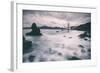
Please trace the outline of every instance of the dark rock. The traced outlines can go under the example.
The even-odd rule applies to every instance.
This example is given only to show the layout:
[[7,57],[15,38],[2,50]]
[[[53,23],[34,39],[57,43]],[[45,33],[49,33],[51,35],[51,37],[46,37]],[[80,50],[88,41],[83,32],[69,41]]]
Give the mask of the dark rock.
[[35,57],[36,56],[30,55],[28,59],[29,59],[30,62],[33,62]]
[[89,58],[90,60],[91,58],[91,53],[88,54]]
[[58,32],[60,31],[55,31]]
[[81,49],[81,52],[83,53],[87,52],[83,49]]
[[82,60],[80,58],[73,56],[69,58],[67,59],[69,60]]
[[88,52],[91,52],[91,49],[88,49]]
[[83,32],[85,33],[79,35],[80,38],[90,37],[89,38],[91,37],[90,33],[86,32]]
[[55,61],[57,60],[52,59],[49,61]]
[[79,47],[84,48],[84,46],[82,45],[78,45]]
[[84,40],[88,41],[87,40],[89,39],[84,38]]
[[23,58],[23,62],[27,61],[25,60],[27,59]]
[[84,38],[88,35],[86,35],[87,33],[85,31],[84,33],[79,35],[80,38]]
[[53,50],[50,48],[48,48],[48,51],[51,52]]
[[58,52],[56,50],[52,50],[52,48],[49,48],[48,53],[50,54],[54,54]]
[[65,47],[64,43],[63,45],[62,43],[62,49],[66,48]]
[[58,55],[61,56],[62,56],[62,53],[59,52]]
[[71,38],[73,37],[68,37]]
[[40,58],[39,62],[43,62],[46,61],[45,58]]
[[26,35],[33,36],[38,36],[42,35],[39,28],[37,27],[36,23],[33,23],[31,29],[33,30],[31,32],[27,33],[26,34]]
[[73,53],[75,56],[78,55],[76,52]]
[[31,49],[32,45],[32,42],[25,39],[24,35],[23,37],[23,54],[27,52]]
[[82,24],[74,28],[74,30],[85,31],[84,33],[79,35],[80,38],[90,37],[89,38],[91,37],[91,22],[87,22],[89,23]]

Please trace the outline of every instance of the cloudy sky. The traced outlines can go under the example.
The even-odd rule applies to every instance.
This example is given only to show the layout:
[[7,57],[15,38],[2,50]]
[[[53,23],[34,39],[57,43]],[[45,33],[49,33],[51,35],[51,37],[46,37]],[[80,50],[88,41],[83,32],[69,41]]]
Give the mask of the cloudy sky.
[[69,22],[70,24],[70,26],[78,26],[78,25],[86,23],[91,21],[91,14],[89,13],[85,13],[71,12],[61,12],[47,11],[43,11],[29,10],[23,10],[23,23],[24,27],[30,27],[33,22],[34,24],[34,22],[39,26],[44,26],[42,25],[54,27],[56,26],[59,27],[66,27]]

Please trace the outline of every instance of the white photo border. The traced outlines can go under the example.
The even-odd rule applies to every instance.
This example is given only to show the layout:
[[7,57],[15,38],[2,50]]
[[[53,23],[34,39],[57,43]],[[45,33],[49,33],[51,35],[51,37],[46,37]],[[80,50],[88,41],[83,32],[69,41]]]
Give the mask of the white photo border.
[[[13,3],[12,14],[12,25],[13,25],[12,29],[13,33],[12,31],[12,37],[13,41],[11,42],[13,42],[12,47],[12,52],[11,50],[12,55],[13,55],[11,60],[12,64],[11,65],[11,69],[14,71],[26,71],[24,70],[30,71],[31,69],[31,71],[36,69],[37,70],[42,69],[40,70],[45,69],[43,70],[48,69],[63,68],[72,67],[76,67],[89,66],[93,66],[97,64],[97,54],[95,46],[96,46],[95,39],[95,33],[97,30],[95,25],[97,24],[96,21],[96,8],[86,7],[80,7],[66,6],[48,5],[44,5],[31,3],[27,3],[13,2],[12,5]],[[92,31],[91,36],[92,36],[91,39],[91,60],[84,60],[68,61],[63,61],[47,62],[41,62],[27,63],[23,63],[22,58],[23,54],[22,56],[22,22],[23,24],[22,19],[22,14],[23,16],[22,11],[23,9],[30,10],[39,10],[54,11],[61,11],[74,12],[78,12],[91,13],[91,30],[92,28],[91,33]]]

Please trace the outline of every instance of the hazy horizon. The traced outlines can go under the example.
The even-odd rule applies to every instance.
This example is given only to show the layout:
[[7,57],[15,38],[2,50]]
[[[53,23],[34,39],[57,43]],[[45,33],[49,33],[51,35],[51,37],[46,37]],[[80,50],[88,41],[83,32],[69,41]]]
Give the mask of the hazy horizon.
[[66,24],[70,23],[70,26],[77,26],[81,24],[88,23],[86,22],[91,22],[91,13],[84,13],[80,12],[82,13],[76,12],[69,12],[55,11],[46,11],[32,10],[23,10],[23,27],[30,27],[32,23],[35,23],[39,26],[44,26],[59,27],[66,27],[67,25]]

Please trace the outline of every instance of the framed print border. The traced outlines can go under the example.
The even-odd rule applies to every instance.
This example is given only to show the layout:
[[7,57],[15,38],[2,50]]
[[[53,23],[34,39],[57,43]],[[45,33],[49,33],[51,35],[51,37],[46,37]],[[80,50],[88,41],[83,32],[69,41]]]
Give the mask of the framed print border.
[[[95,34],[96,30],[96,26],[92,24],[97,24],[96,21],[96,8],[94,7],[80,7],[70,6],[54,5],[47,5],[35,4],[31,2],[26,3],[24,2],[11,2],[11,16],[12,14],[11,19],[11,34],[12,32],[11,37],[12,40],[11,43],[12,41],[11,46],[11,70],[14,71],[32,70],[37,69],[52,69],[59,68],[74,67],[88,66],[92,66],[96,65],[97,61],[96,63],[97,60],[96,55],[97,57],[96,53],[96,49],[95,48],[96,44],[94,43],[95,41],[95,36],[93,36]],[[65,11],[80,12],[84,12],[91,13],[91,33],[92,31],[91,36],[92,36],[91,40],[92,40],[91,43],[92,52],[91,53],[91,60],[87,60],[75,61],[63,61],[51,62],[47,62],[43,63],[45,62],[37,63],[38,62],[31,64],[33,63],[22,63],[22,11],[23,9],[32,10],[45,10],[49,11],[47,10],[52,11]]]

